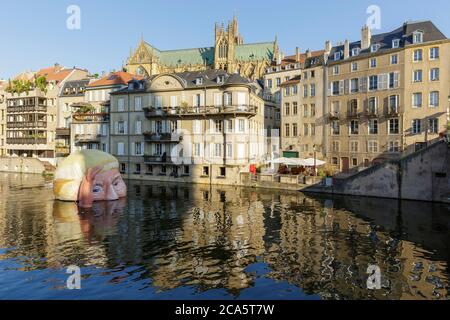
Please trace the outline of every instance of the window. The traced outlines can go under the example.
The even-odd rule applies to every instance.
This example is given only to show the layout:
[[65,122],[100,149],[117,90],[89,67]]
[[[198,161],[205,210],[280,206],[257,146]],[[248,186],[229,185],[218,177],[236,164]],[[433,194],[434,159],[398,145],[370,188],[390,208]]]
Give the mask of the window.
[[380,46],[379,44],[375,44],[371,45],[371,51],[372,53],[376,53],[378,50]]
[[225,79],[224,75],[219,75],[216,80],[216,81],[218,84],[222,84],[223,83]]
[[351,99],[349,105],[349,115],[352,116],[356,116],[358,113],[358,100],[356,99]]
[[303,88],[303,97],[308,97],[308,85],[304,85]]
[[378,142],[373,140],[369,141],[368,142],[368,152],[371,153],[378,153]]
[[350,125],[349,127],[351,136],[352,135],[357,135],[359,132],[359,122],[357,120],[354,120],[350,121]]
[[309,106],[305,104],[303,107],[303,117],[306,118],[309,116],[308,107]]
[[418,62],[423,60],[423,50],[421,49],[416,49],[418,50],[414,50],[413,59],[414,62]]
[[124,111],[125,102],[124,98],[119,98],[118,101],[118,112],[120,112]]
[[287,86],[285,88],[285,96],[289,96],[290,92],[290,88],[291,87]]
[[223,124],[222,120],[216,120],[215,119],[214,124],[215,133],[222,133],[223,131]]
[[163,152],[162,145],[161,143],[157,143],[156,145],[155,143],[155,151],[154,155],[159,156],[160,154],[161,156]]
[[439,119],[437,118],[430,118],[432,119],[428,119],[428,129],[429,133],[434,134],[438,134],[439,132]]
[[333,81],[332,84],[332,95],[337,96],[335,95],[339,95],[340,91],[340,81]]
[[391,95],[389,98],[389,113],[394,113],[394,114],[398,113],[399,100],[399,96],[397,95]]
[[388,146],[388,152],[400,152],[400,145],[399,141],[389,141]]
[[422,82],[422,70],[415,70],[413,73],[413,82]]
[[388,124],[389,126],[388,131],[389,129],[389,134],[399,134],[399,119],[397,118],[392,118],[394,119],[389,119],[389,123]]
[[434,92],[430,92],[430,107],[438,107],[439,105],[439,92],[437,91],[432,91]]
[[412,122],[412,133],[415,134],[420,134],[421,132],[421,120],[419,119],[414,119]]
[[423,42],[423,32],[421,31],[415,31],[413,34],[413,44],[418,44]]
[[332,102],[332,111],[333,115],[337,116],[338,114],[339,116],[340,107],[340,103],[339,101],[336,101]]
[[398,63],[398,54],[395,54],[391,55],[391,65],[397,65]]
[[202,85],[203,83],[203,78],[199,77],[197,79],[196,77],[195,84],[198,85]]
[[293,115],[297,115],[298,113],[298,104],[297,102],[293,102]]
[[440,75],[440,69],[438,68],[432,68],[430,71],[430,81],[439,81]]
[[218,143],[215,143],[214,146],[214,156],[217,157],[221,157],[222,155],[222,144]]
[[370,58],[370,68],[376,68],[377,66],[377,60],[376,58],[372,58],[371,60]]
[[353,48],[351,52],[352,52],[352,56],[356,56],[359,55],[360,51],[360,48],[356,47],[354,48]]
[[333,75],[339,75],[340,71],[340,67],[337,65],[333,67]]
[[202,173],[203,171],[203,176],[209,176],[209,168],[208,166],[204,166],[203,169]]
[[353,71],[357,71],[358,69],[358,63],[357,62],[353,62],[351,66],[351,70]]
[[341,59],[341,52],[339,51],[340,52],[335,52],[334,55],[334,60],[337,61]]
[[308,124],[304,124],[303,127],[304,136],[308,136],[309,134],[309,128]]
[[400,40],[398,39],[394,39],[392,42],[392,48],[399,48],[400,46]]
[[153,166],[148,164],[146,167],[146,174],[150,175],[153,174]]
[[368,124],[369,128],[369,134],[374,135],[378,134],[378,120],[376,119],[371,119]]
[[310,73],[310,77],[313,78],[315,78],[315,72],[313,69]]
[[120,173],[124,174],[125,172],[126,174],[126,164],[124,163],[120,163]]
[[295,122],[295,124],[293,124],[293,135],[294,137],[298,136],[298,126]]
[[143,142],[135,142],[135,155],[140,156],[142,156],[144,153],[144,147],[143,149],[144,145],[141,143]]
[[333,157],[332,160],[332,165],[339,166],[339,159],[337,157]]
[[135,163],[135,174],[140,174],[141,172],[141,164],[137,163],[136,165]]
[[334,122],[333,120],[331,124],[332,134],[335,135],[339,135],[340,133],[340,129],[339,120],[334,120]]
[[137,135],[141,135],[142,133],[142,122],[140,121],[136,121],[135,124],[135,134]]
[[288,137],[290,136],[290,126],[289,124],[285,124],[285,136]]
[[292,87],[292,91],[293,95],[297,95],[298,91],[298,86],[297,85],[293,85]]
[[199,157],[201,156],[201,147],[200,143],[194,143],[194,156]]
[[226,175],[226,168],[224,167],[220,167],[219,174],[220,177],[225,177]]
[[353,78],[355,79],[351,79],[350,83],[350,87],[351,93],[355,93],[359,92],[359,79],[357,78]]
[[310,111],[310,115],[311,117],[315,117],[316,113],[316,109],[315,104],[311,104]]
[[358,141],[350,141],[350,151],[353,152],[358,152],[359,149],[359,145]]
[[267,82],[267,86],[268,88],[272,88],[273,87],[273,83],[272,79],[268,79]]
[[378,76],[374,75],[376,76],[370,76],[369,79],[369,89],[370,91],[374,91],[378,89]]
[[134,101],[135,107],[135,111],[142,111],[142,97],[135,97],[135,103]]
[[281,78],[276,78],[276,83],[277,87],[280,87],[281,83]]
[[310,87],[310,95],[311,97],[315,97],[316,95],[316,88],[315,84],[311,84]]
[[119,142],[117,145],[117,155],[122,156],[125,154],[125,146],[123,142]]
[[413,108],[418,108],[422,107],[422,93],[414,93],[413,96]]
[[310,124],[310,134],[311,136],[315,136],[315,124]]
[[233,120],[229,119],[230,120],[226,120],[226,129],[228,133],[232,133],[233,131]]
[[332,144],[332,151],[335,152],[339,152],[340,150],[340,145],[339,141],[333,141]]
[[377,98],[375,97],[370,97],[368,100],[368,113],[372,115],[376,115],[377,113]]
[[434,60],[439,59],[439,47],[434,47],[430,49],[430,60]]
[[243,119],[239,119],[239,123],[238,121],[239,127],[239,132],[243,132],[241,133],[245,132],[245,120]]
[[352,158],[352,164],[353,166],[357,166],[358,164],[358,159],[356,158]]
[[125,134],[126,130],[125,128],[126,124],[125,126],[125,121],[119,121],[118,124],[118,128],[117,133],[120,134]]
[[285,103],[285,115],[288,116],[290,115],[290,105],[289,103]]

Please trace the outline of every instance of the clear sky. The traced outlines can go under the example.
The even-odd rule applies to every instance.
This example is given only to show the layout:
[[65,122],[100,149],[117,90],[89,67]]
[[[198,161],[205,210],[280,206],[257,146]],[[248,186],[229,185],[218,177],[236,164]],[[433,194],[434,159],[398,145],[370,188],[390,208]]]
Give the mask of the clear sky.
[[[93,73],[120,69],[124,60],[128,57],[131,47],[135,48],[142,34],[147,42],[162,50],[212,46],[214,39],[214,22],[230,20],[235,12],[238,17],[240,31],[246,42],[272,41],[277,34],[281,50],[287,54],[293,54],[297,45],[303,50],[309,48],[314,50],[323,48],[325,40],[331,40],[333,44],[347,38],[352,41],[360,40],[360,27],[367,21],[366,9],[371,5],[378,5],[381,10],[381,29],[374,33],[390,31],[408,20],[432,20],[445,35],[450,36],[450,0],[318,0],[312,1],[294,0],[272,1],[264,0],[135,0],[129,1],[107,0],[24,0],[6,1],[2,0],[0,14],[1,45],[0,54],[0,78],[7,79],[23,71],[34,70],[57,63],[69,67],[75,66],[86,68]],[[66,12],[68,5],[78,5],[81,10],[81,30],[70,30],[65,26],[69,16]]]

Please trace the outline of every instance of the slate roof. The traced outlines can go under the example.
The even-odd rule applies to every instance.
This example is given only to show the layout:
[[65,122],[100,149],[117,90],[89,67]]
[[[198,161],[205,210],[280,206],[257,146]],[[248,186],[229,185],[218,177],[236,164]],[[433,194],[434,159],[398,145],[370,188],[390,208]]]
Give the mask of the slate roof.
[[[151,52],[158,57],[161,63],[167,66],[205,64],[210,65],[214,63],[215,49],[214,47],[208,47],[188,49],[170,50],[162,51],[145,42],[146,48]],[[237,45],[235,48],[235,60],[242,61],[265,60],[272,60],[273,56],[274,42],[265,42],[259,43]]]
[[71,96],[84,96],[84,91],[89,83],[91,79],[84,79],[80,80],[76,80],[66,81],[61,91],[61,96],[66,96],[64,97]]
[[[430,42],[442,40],[447,40],[446,36],[430,21],[420,21],[418,22],[406,22],[400,27],[390,32],[374,35],[372,35],[371,44],[379,44],[380,46],[376,54],[387,52],[396,49],[391,46],[394,39],[400,39],[400,49],[413,44],[413,33],[419,30],[423,32],[423,42]],[[339,45],[332,48],[329,59],[329,62],[334,62],[334,53],[341,51],[341,61],[343,57],[344,45]],[[350,42],[350,56],[353,48],[361,48],[361,41]],[[371,55],[370,48],[360,51],[359,57]]]

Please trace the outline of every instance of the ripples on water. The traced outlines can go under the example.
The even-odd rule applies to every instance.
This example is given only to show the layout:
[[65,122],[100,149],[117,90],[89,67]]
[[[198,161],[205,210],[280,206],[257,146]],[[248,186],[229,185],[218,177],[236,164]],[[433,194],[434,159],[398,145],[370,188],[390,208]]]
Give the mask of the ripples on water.
[[[449,295],[449,206],[416,202],[344,197],[330,199],[291,192],[259,191],[241,188],[177,185],[129,182],[129,199],[107,203],[96,203],[93,209],[81,211],[73,204],[53,201],[51,181],[45,181],[41,176],[0,174],[0,298],[5,299],[447,299]],[[82,269],[82,290],[66,290],[66,267],[76,265]],[[382,290],[367,290],[367,267],[372,264],[379,265],[382,273]]]

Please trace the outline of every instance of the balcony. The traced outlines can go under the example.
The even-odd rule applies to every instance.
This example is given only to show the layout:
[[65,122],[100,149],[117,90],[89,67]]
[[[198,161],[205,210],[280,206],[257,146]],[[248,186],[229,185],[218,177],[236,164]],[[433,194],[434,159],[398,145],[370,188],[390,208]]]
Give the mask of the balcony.
[[172,162],[172,161],[169,156],[168,158],[166,155],[144,155],[144,162],[147,163],[156,163],[167,164],[171,164]]
[[105,113],[74,113],[72,117],[73,117],[74,122],[81,123],[100,123],[109,122],[109,114]]
[[377,118],[379,116],[377,110],[375,109],[368,109],[367,111],[366,109],[365,115],[369,118]]
[[56,128],[56,135],[59,136],[70,136],[70,128]]
[[359,115],[358,110],[354,109],[353,110],[349,110],[347,114],[347,118],[352,119],[356,119],[360,117],[360,113]]
[[330,112],[328,116],[330,120],[338,120],[340,116],[340,113],[337,111],[334,111]]
[[7,108],[7,112],[10,113],[45,113],[47,112],[47,108],[48,107],[39,105],[37,106],[8,106]]
[[389,107],[387,111],[387,117],[398,117],[399,115],[399,108],[397,107]]
[[70,147],[68,146],[56,146],[55,149],[55,153],[59,156],[65,156],[70,154]]
[[24,128],[28,129],[37,128],[46,128],[47,126],[47,122],[43,121],[38,121],[34,122],[28,121],[14,121],[12,122],[7,122],[7,128],[14,129],[19,129]]
[[47,144],[47,139],[45,138],[40,137],[38,138],[34,138],[28,137],[30,138],[7,138],[7,144],[17,144],[26,145],[43,144]]
[[216,115],[243,115],[252,116],[256,115],[257,111],[257,106],[241,105],[237,106],[210,106],[188,107],[166,107],[158,108],[150,107],[144,108],[145,115],[147,118],[160,117],[188,117],[186,116],[194,117]]
[[165,133],[149,132],[145,132],[143,133],[146,142],[174,142],[178,143],[178,142],[182,141],[182,135],[178,133]]
[[100,141],[100,135],[96,134],[76,134],[75,137],[75,143],[99,143]]

